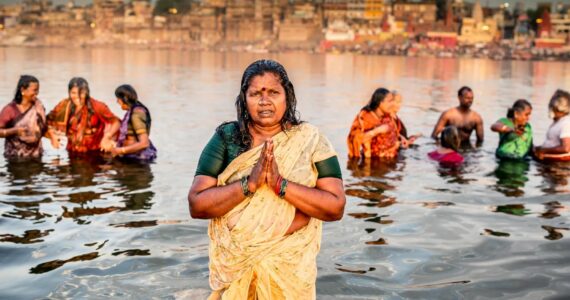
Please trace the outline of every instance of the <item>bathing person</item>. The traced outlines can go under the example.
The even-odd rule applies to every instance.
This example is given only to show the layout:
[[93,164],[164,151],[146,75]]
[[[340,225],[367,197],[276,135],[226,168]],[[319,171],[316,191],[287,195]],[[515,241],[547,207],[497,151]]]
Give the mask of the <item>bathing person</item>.
[[506,118],[501,118],[491,126],[491,130],[499,133],[499,145],[495,152],[497,157],[503,159],[525,159],[532,151],[533,139],[533,135],[531,126],[528,122],[532,111],[532,106],[527,100],[519,99],[513,104],[512,108],[509,108]]
[[8,158],[39,158],[43,151],[41,139],[46,133],[47,129],[45,109],[38,97],[40,85],[38,79],[33,76],[27,75],[22,75],[19,79],[14,97],[11,102],[4,107],[0,113],[0,137],[5,138],[4,156]]
[[472,89],[465,86],[460,88],[458,92],[459,106],[449,109],[442,113],[432,133],[432,138],[437,139],[439,134],[446,126],[453,125],[458,129],[462,145],[470,145],[470,137],[473,131],[476,131],[477,143],[478,146],[482,144],[484,138],[483,123],[481,116],[476,112],[471,109],[472,103],[473,105],[474,95]]
[[209,299],[315,299],[315,287],[317,271],[316,260],[321,240],[322,221],[336,221],[343,216],[345,197],[337,155],[328,139],[314,126],[299,120],[296,110],[296,99],[293,87],[283,66],[273,60],[259,60],[247,67],[242,77],[240,92],[236,100],[237,121],[221,124],[203,151],[199,160],[195,178],[188,195],[191,217],[210,219],[209,231],[210,245],[209,251],[210,285],[214,292]]
[[157,155],[157,150],[149,139],[151,124],[151,119],[150,112],[143,103],[139,101],[136,91],[132,86],[126,84],[118,87],[115,91],[115,95],[122,110],[127,111],[121,122],[118,139],[116,145],[110,151],[113,156],[118,156],[129,160],[146,161],[151,161],[155,159]]
[[362,108],[353,121],[349,134],[347,138],[348,152],[349,157],[361,157],[392,158],[396,157],[400,146],[400,129],[393,115],[396,107],[394,94],[384,88],[378,88],[374,92],[367,105]]
[[461,142],[460,138],[459,133],[456,127],[452,126],[447,126],[441,133],[440,141],[440,145],[438,149],[427,154],[432,159],[439,162],[443,165],[450,165],[455,166],[461,164],[464,160],[463,156],[459,153],[458,153]]
[[110,150],[114,142],[113,134],[117,132],[119,127],[119,120],[109,109],[105,104],[95,99],[91,98],[88,84],[86,80],[80,77],[76,77],[71,79],[68,85],[68,97],[60,101],[52,111],[47,115],[47,122],[49,127],[52,144],[55,148],[59,148],[59,142],[55,130],[64,133],[68,139],[67,148],[70,154],[91,153],[97,152],[101,150]]
[[548,129],[546,135],[546,139],[542,145],[534,149],[536,157],[539,159],[558,160],[570,160],[570,93],[563,90],[557,90],[552,97],[549,103],[549,112],[550,116],[553,120],[553,122]]

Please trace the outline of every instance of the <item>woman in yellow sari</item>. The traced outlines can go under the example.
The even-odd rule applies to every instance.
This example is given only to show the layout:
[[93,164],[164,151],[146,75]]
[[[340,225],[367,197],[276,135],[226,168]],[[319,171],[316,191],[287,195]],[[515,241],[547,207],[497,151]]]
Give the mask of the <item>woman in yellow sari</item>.
[[209,299],[315,299],[316,259],[320,246],[322,221],[336,221],[343,216],[345,198],[340,168],[336,154],[328,140],[314,126],[300,121],[296,113],[296,100],[293,87],[282,65],[272,60],[259,60],[250,65],[243,74],[240,92],[236,100],[238,121],[221,124],[201,155],[196,175],[188,196],[191,216],[195,218],[211,219],[209,227],[210,285],[213,291]]

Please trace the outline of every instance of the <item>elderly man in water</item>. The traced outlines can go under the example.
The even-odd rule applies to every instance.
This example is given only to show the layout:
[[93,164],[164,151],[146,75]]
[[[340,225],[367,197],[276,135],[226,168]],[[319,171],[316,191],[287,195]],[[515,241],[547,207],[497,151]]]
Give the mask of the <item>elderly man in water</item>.
[[449,109],[442,113],[431,135],[433,139],[437,139],[441,131],[447,126],[453,125],[458,129],[462,145],[470,144],[470,137],[473,131],[476,130],[477,142],[477,146],[481,145],[484,137],[483,122],[481,116],[475,111],[471,110],[471,106],[473,103],[474,95],[471,88],[465,86],[460,88],[458,92],[459,106]]

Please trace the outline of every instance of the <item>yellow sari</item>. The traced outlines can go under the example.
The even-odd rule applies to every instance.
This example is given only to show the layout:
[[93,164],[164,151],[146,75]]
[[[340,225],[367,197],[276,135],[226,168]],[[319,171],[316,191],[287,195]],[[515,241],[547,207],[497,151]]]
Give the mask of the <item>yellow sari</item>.
[[[316,257],[320,248],[322,221],[312,217],[308,225],[289,235],[284,235],[295,217],[295,207],[277,196],[271,189],[264,185],[252,196],[247,198],[225,215],[211,220],[209,226],[210,287],[214,290],[209,299],[315,299],[315,285],[317,272]],[[318,176],[315,163],[336,155],[330,143],[314,126],[305,123],[273,136],[275,158],[282,176],[292,182],[314,188]],[[218,177],[218,187],[237,181],[250,174],[260,155],[262,146],[258,146],[242,154],[232,161]]]

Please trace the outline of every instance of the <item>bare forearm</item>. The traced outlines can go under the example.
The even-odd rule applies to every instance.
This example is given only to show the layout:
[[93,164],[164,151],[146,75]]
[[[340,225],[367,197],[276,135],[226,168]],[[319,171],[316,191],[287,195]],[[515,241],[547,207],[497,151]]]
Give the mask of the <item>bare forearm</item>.
[[119,130],[120,126],[120,122],[118,121],[114,121],[106,126],[105,131],[105,135],[104,133],[105,138],[109,138],[109,139],[115,136]]
[[388,127],[385,125],[381,125],[365,132],[364,133],[365,138],[371,139],[377,135],[386,133],[388,131]]
[[563,145],[559,145],[559,146],[547,148],[539,148],[541,153],[546,154],[562,154],[569,153],[570,151]]
[[4,138],[15,134],[15,128],[0,128],[0,137]]
[[342,218],[345,203],[344,196],[338,196],[330,192],[289,182],[286,189],[285,200],[307,215],[324,221],[334,221]]
[[149,143],[147,142],[140,141],[138,142],[137,142],[127,146],[121,147],[120,153],[135,153],[141,151],[145,149],[149,146]]
[[245,199],[240,183],[239,181],[225,186],[217,186],[209,188],[200,192],[189,192],[188,199],[190,206],[191,215],[193,218],[208,219],[223,216]]

